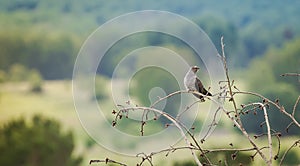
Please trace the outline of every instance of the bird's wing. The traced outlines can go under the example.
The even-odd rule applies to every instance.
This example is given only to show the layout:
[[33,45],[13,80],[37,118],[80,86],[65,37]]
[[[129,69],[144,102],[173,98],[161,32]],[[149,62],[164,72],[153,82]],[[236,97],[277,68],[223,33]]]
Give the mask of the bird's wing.
[[211,92],[210,94],[204,87],[201,81],[197,78],[196,77],[195,86],[198,92],[203,93],[201,94],[211,96]]

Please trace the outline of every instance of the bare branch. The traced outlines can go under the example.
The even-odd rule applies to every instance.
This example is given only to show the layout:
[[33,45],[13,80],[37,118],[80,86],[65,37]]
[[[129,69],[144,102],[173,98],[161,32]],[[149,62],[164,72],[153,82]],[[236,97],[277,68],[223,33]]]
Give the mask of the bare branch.
[[[173,117],[167,113],[157,109],[148,107],[130,107],[128,108],[124,108],[119,111],[120,112],[126,112],[132,110],[145,110],[149,111],[149,110],[157,113],[163,116],[172,122],[179,130],[187,145],[191,145],[190,141],[188,139],[185,134],[183,125]],[[199,160],[197,156],[193,150],[192,148],[191,151],[192,156],[193,154],[194,159],[197,164],[198,165],[202,165]],[[186,132],[188,131],[187,129]]]
[[237,120],[235,120],[235,118],[230,116],[230,114],[225,109],[222,105],[219,104],[219,107],[222,107],[222,109],[226,114],[230,120],[234,123],[234,125],[238,127],[243,134],[244,134],[251,144],[257,151],[257,153],[259,153],[263,160],[267,162],[268,164],[268,161],[266,157],[261,151],[252,139],[244,128],[241,121],[240,116],[238,113],[238,110],[237,105],[234,98],[234,94],[232,90],[232,88],[233,80],[231,84],[231,81],[229,77],[229,74],[227,65],[225,56],[225,52],[224,48],[225,46],[223,41],[223,37],[221,37],[222,54],[222,58],[223,62],[227,81],[229,92],[230,97],[229,101],[230,101],[233,103],[234,109],[236,116]]
[[[222,35],[221,40],[222,54],[222,58],[225,71],[226,79],[227,79],[226,81],[228,85],[229,93],[230,97],[229,101],[232,101],[234,108],[236,114],[238,114],[238,112],[237,105],[233,96],[232,85],[233,87],[234,80],[232,81],[230,80],[229,73],[226,60],[225,53],[225,45],[223,41],[223,37]],[[237,116],[237,121],[241,126],[242,128],[243,126],[241,122],[240,117],[241,116]]]
[[270,100],[263,96],[257,93],[253,92],[238,91],[233,93],[235,94],[233,95],[238,94],[251,95],[259,97],[262,99],[264,99],[268,100],[269,104],[270,103],[279,109],[280,111],[281,112],[287,116],[293,121],[296,126],[300,128],[300,123],[296,120],[294,116],[286,111],[284,107],[279,104],[280,103],[275,101],[274,103],[272,100]]
[[282,165],[282,163],[284,160],[287,154],[291,149],[295,147],[299,144],[300,144],[300,140],[295,141],[287,150],[286,150],[281,159],[279,165]]
[[[261,158],[268,166],[272,166],[272,160],[278,159],[281,145],[280,139],[281,133],[272,129],[269,120],[268,110],[270,106],[274,106],[282,113],[291,119],[291,123],[287,126],[286,130],[288,131],[289,127],[294,124],[300,129],[300,124],[295,116],[297,107],[300,102],[300,97],[299,95],[291,111],[287,112],[284,107],[280,104],[278,99],[274,101],[268,99],[260,94],[252,92],[242,91],[234,85],[234,81],[230,77],[225,55],[225,45],[222,37],[221,39],[222,55],[219,55],[222,60],[225,71],[226,80],[222,81],[219,81],[220,91],[212,96],[206,96],[196,91],[178,90],[163,97],[159,97],[150,107],[138,106],[130,107],[130,101],[126,101],[127,106],[119,105],[120,110],[111,112],[116,116],[111,125],[115,126],[120,119],[125,116],[127,118],[130,111],[142,111],[140,132],[143,137],[144,133],[144,128],[148,119],[148,114],[153,112],[154,116],[153,120],[156,120],[161,115],[171,122],[165,125],[167,127],[171,125],[175,126],[179,131],[185,142],[185,146],[176,147],[175,145],[170,145],[170,148],[165,149],[155,152],[151,152],[150,154],[140,153],[135,156],[141,158],[141,162],[137,165],[142,165],[146,163],[153,166],[152,157],[157,154],[165,153],[166,156],[178,150],[189,150],[198,166],[202,164],[196,154],[196,152],[199,152],[201,157],[206,160],[203,164],[213,165],[207,155],[208,153],[221,152],[231,152],[232,161],[236,159],[238,153],[243,151],[254,152],[251,156],[253,160],[256,155],[261,157]],[[188,111],[196,104],[202,101],[198,100],[192,103],[178,113],[176,117],[174,117],[164,111],[154,108],[157,104],[174,96],[183,93],[192,93],[207,99],[217,105],[217,108],[214,114],[213,119],[205,136],[201,139],[201,143],[204,142],[213,127],[217,125],[216,119],[217,115],[220,111],[224,112],[233,125],[233,126],[238,128],[243,135],[248,140],[250,148],[234,148],[232,143],[228,144],[233,148],[224,148],[208,149],[201,148],[200,143],[194,136],[194,127],[190,128],[187,128],[184,123],[180,121],[182,115]],[[254,138],[249,134],[243,126],[242,116],[251,112],[255,115],[259,111],[263,111],[264,117],[264,122],[257,124],[267,130],[263,133],[258,135],[254,135]],[[239,108],[236,98],[239,94],[259,97],[261,102],[252,102],[248,104],[241,104]],[[300,144],[300,140],[297,140],[286,150],[280,161],[280,165],[281,165],[287,154],[292,148]],[[253,140],[259,137],[265,137],[266,135],[268,142],[266,146],[259,145]],[[105,160],[91,160],[90,164],[94,162],[113,163],[124,166],[125,164],[106,158]],[[229,109],[225,108],[223,101],[228,100],[232,104]],[[279,145],[273,147],[272,136],[276,136]],[[285,73],[280,76],[300,76],[298,73]],[[272,149],[278,147],[277,152],[274,157],[273,150]],[[227,160],[225,160],[225,165],[229,164]],[[222,164],[220,160],[218,164]]]
[[269,159],[267,163],[268,165],[272,165],[272,161],[273,157],[272,152],[272,144],[271,131],[270,124],[268,119],[268,115],[265,105],[261,103],[253,103],[255,106],[256,104],[261,106],[263,108],[265,121],[267,128],[268,141],[269,145]]
[[296,108],[300,101],[300,95],[299,95],[293,107],[292,116],[295,117],[295,114]]
[[98,163],[106,163],[104,164],[112,163],[117,164],[123,166],[128,166],[126,164],[113,160],[112,160],[108,158],[107,158],[103,160],[90,160],[89,164]]
[[284,73],[286,74],[282,74],[279,76],[300,76],[300,73]]

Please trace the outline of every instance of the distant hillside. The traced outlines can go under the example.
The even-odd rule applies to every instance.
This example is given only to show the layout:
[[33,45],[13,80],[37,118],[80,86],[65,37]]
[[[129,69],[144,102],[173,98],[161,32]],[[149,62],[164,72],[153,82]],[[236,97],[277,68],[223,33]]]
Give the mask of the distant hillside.
[[[180,0],[159,0],[151,1],[129,0],[122,1],[114,0],[93,0],[87,1],[74,0],[0,0],[0,42],[5,43],[0,46],[0,50],[5,50],[7,54],[0,55],[1,64],[0,69],[8,70],[11,64],[17,62],[29,67],[39,69],[46,78],[55,79],[67,76],[67,74],[60,76],[48,74],[57,72],[53,71],[48,71],[49,66],[61,61],[53,58],[54,55],[60,58],[64,58],[71,62],[73,62],[81,44],[96,28],[105,22],[122,14],[142,10],[163,10],[173,12],[184,16],[192,20],[202,27],[209,36],[218,49],[220,45],[220,37],[225,35],[226,50],[229,56],[229,63],[235,66],[241,67],[245,67],[253,57],[263,55],[268,48],[273,47],[281,47],[284,43],[300,36],[300,22],[298,21],[300,14],[300,1],[294,0],[275,0],[271,1],[233,0],[222,1],[216,0],[207,0],[203,1],[195,0],[189,0],[187,3]],[[72,70],[72,65],[68,65],[67,71]],[[121,56],[124,52],[124,50],[117,50]],[[52,48],[48,48],[49,42],[53,43]],[[64,40],[68,42],[62,42],[65,47],[58,43]],[[134,41],[127,45],[135,45]],[[44,47],[36,47],[37,43]],[[156,35],[151,37],[156,39]],[[148,39],[149,35],[144,37]],[[130,51],[131,48],[125,48]]]
[[[130,0],[121,1],[113,0],[95,0],[91,1],[73,0],[66,0],[62,1],[58,0],[1,0],[0,3],[1,21],[10,24],[42,24],[46,23],[50,26],[77,31],[81,28],[71,27],[72,25],[84,27],[88,30],[92,27],[99,25],[108,20],[125,13],[134,11],[151,9],[156,10],[164,10],[180,14],[192,19],[196,18],[204,14],[210,14],[219,16],[234,23],[238,28],[245,29],[249,26],[258,25],[267,28],[267,29],[277,27],[290,27],[294,30],[299,29],[300,25],[298,19],[300,15],[300,1],[294,0],[289,0],[285,1],[279,0],[268,1],[236,0],[221,1],[217,0],[207,0],[203,1],[195,0],[190,0],[184,4],[181,0],[171,0],[173,1],[163,0],[150,1]],[[7,20],[10,17],[14,19]],[[9,17],[6,19],[2,17]],[[63,25],[54,24],[59,23]]]

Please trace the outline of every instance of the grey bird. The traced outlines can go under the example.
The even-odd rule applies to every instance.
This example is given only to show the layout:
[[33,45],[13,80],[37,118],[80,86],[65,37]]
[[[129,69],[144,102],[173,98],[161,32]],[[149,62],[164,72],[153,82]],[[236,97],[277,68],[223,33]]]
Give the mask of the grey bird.
[[[212,94],[205,89],[202,83],[197,76],[196,73],[199,69],[199,67],[198,66],[194,66],[189,69],[189,70],[186,74],[184,78],[184,84],[187,90],[190,91],[196,91],[204,95],[208,96],[212,96]],[[203,101],[204,101],[204,97],[198,94],[192,94],[195,96]]]

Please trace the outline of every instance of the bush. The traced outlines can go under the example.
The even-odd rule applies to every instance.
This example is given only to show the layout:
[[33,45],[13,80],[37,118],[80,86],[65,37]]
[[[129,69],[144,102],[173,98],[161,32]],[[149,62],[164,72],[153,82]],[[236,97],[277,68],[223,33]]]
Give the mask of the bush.
[[43,79],[40,73],[36,70],[31,70],[29,74],[29,78],[28,79],[30,80],[28,80],[31,87],[31,91],[34,92],[42,92]]
[[83,157],[75,157],[71,155],[74,149],[74,140],[73,136],[71,132],[63,133],[60,125],[57,121],[45,118],[41,116],[34,116],[28,124],[23,118],[11,121],[0,128],[0,165],[13,165],[50,166],[54,165],[59,166],[73,166],[80,165]]
[[9,80],[15,82],[26,81],[28,76],[28,69],[24,66],[20,64],[15,64],[11,66],[9,70]]

